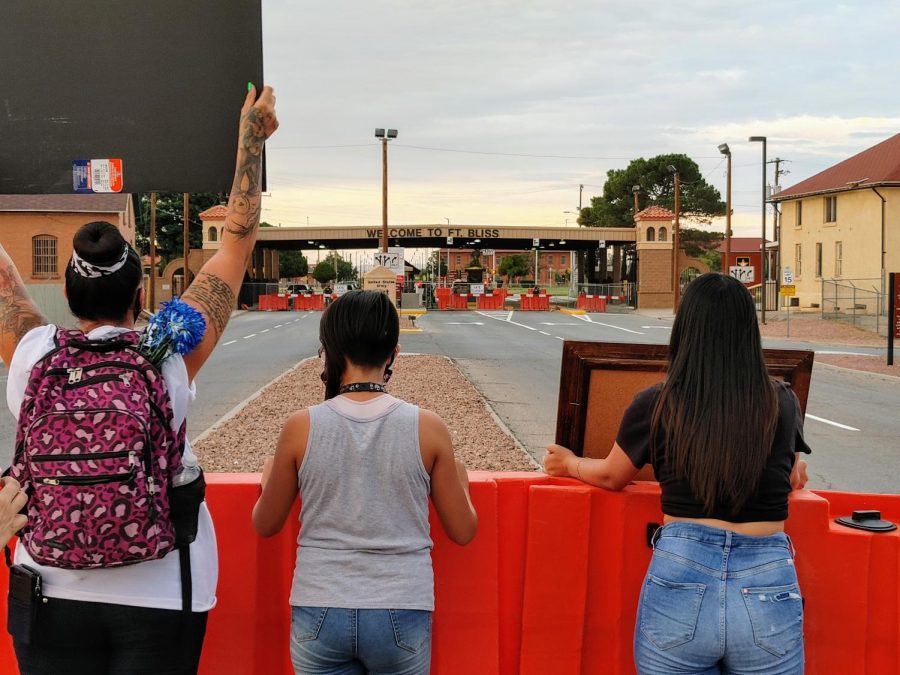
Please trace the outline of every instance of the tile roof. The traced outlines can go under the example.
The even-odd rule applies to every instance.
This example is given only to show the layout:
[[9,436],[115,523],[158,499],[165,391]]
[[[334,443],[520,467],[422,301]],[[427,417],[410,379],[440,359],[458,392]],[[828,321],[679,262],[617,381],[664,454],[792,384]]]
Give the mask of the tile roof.
[[900,185],[900,133],[896,135],[778,193],[773,198],[774,202],[805,195],[852,189],[860,186],[851,186],[847,184],[856,181],[862,181],[861,187],[889,184]]
[[225,219],[227,212],[227,206],[222,204],[213,206],[199,214],[201,220],[216,220]]
[[656,219],[666,219],[670,220],[675,218],[675,213],[666,208],[658,206],[650,206],[640,211],[634,218],[643,220]]
[[128,200],[131,195],[122,193],[113,193],[109,194],[54,194],[0,195],[0,211],[13,212],[78,212],[101,213],[121,213],[127,210]]

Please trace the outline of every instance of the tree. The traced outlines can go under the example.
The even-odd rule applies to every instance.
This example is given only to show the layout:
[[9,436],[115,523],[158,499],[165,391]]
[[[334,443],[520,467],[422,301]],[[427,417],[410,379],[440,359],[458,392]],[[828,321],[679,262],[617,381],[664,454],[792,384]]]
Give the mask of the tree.
[[679,228],[679,239],[681,247],[686,255],[700,259],[713,271],[721,271],[721,255],[717,248],[725,236],[719,232],[702,230],[691,228]]
[[682,218],[700,223],[709,223],[712,217],[724,215],[725,206],[718,191],[706,182],[697,165],[691,158],[683,154],[657,155],[649,159],[639,158],[630,162],[627,168],[608,170],[602,196],[591,197],[591,205],[583,209],[578,219],[579,225],[593,227],[634,227],[634,185],[640,186],[639,203],[641,209],[655,205],[674,210],[674,175],[667,169],[671,165],[678,170],[681,183],[680,214]]
[[334,280],[341,281],[351,281],[357,279],[357,271],[350,262],[343,259],[336,252],[330,252],[327,257],[316,265],[312,274],[315,280],[323,284]]
[[[157,244],[157,253],[162,259],[163,266],[172,260],[183,256],[183,193],[162,192],[157,194],[156,240]],[[216,193],[191,193],[189,197],[189,241],[191,249],[201,249],[203,240],[202,225],[199,214],[211,207],[226,201],[227,195]],[[139,200],[140,206],[136,215],[136,245],[142,255],[147,255],[149,250],[150,204],[150,193],[142,193]]]
[[306,276],[309,271],[308,261],[301,251],[281,251],[279,254],[279,277],[285,278],[288,277],[299,277]]
[[532,268],[532,257],[526,254],[515,254],[504,256],[502,259],[498,270],[500,274],[506,276],[508,282],[512,278],[518,279],[529,272]]
[[429,276],[435,276],[439,277],[446,276],[447,272],[447,258],[442,256],[440,251],[433,251],[426,264],[426,269]]

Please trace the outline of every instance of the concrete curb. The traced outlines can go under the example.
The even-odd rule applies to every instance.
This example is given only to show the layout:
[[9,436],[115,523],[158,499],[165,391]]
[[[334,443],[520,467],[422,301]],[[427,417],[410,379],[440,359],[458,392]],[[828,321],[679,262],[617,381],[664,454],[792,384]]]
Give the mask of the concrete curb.
[[202,432],[197,436],[189,441],[192,446],[201,441],[213,433],[217,428],[230,420],[243,410],[246,406],[261,395],[263,391],[283,378],[287,376],[301,366],[304,362],[319,358],[314,356],[302,360],[261,387],[230,410],[221,417],[212,425]]
[[814,360],[814,368],[819,366],[846,372],[853,373],[882,378],[889,382],[894,381],[900,382],[900,376],[897,376],[860,369],[850,368],[830,364]]

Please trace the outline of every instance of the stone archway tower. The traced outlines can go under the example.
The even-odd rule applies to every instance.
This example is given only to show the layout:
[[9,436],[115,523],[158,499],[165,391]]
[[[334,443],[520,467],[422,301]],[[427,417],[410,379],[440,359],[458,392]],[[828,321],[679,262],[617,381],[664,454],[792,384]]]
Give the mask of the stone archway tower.
[[672,225],[675,216],[673,212],[665,208],[657,206],[651,206],[636,214],[634,219],[637,232],[636,243],[638,266],[637,272],[638,290],[638,307],[643,309],[656,308],[672,308],[674,299],[672,266],[673,246],[671,239]]

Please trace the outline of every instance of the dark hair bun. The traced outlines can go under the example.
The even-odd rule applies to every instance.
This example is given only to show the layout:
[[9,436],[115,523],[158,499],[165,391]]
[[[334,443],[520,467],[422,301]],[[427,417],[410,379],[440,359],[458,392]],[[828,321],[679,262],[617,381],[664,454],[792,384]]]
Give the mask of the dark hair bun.
[[86,224],[79,229],[73,239],[73,247],[78,256],[90,263],[103,266],[112,265],[121,258],[123,249],[126,243],[117,227],[107,221],[95,221]]

